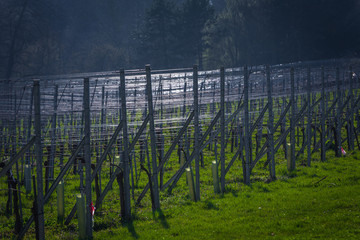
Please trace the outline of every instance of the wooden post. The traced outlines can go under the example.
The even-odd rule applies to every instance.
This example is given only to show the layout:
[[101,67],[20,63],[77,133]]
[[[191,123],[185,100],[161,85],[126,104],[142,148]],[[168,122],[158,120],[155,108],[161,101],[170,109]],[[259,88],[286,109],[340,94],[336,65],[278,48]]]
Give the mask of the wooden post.
[[324,67],[322,67],[321,70],[321,88],[322,86],[321,93],[321,133],[320,137],[321,145],[321,161],[323,161],[323,163],[326,159],[326,154],[325,135],[325,119],[326,115],[325,100],[325,78]]
[[[19,233],[21,229],[23,224],[22,215],[21,190],[20,192],[20,181],[16,181],[14,177],[15,176],[11,176],[11,171],[9,171],[10,175],[8,176],[8,180],[10,184],[9,186],[11,187],[13,196],[14,211],[15,217],[15,233]],[[14,91],[14,116],[13,125],[11,130],[12,134],[11,139],[12,144],[11,159],[12,161],[16,154],[17,148],[17,140],[16,136],[17,122],[17,98],[16,91]],[[16,169],[17,179],[20,180],[19,169],[19,165],[17,160],[16,163]]]
[[[87,235],[86,228],[87,230],[86,223],[86,214],[85,199],[83,195],[81,194],[77,194],[76,196],[77,214],[78,223],[79,233],[79,238],[80,240],[84,240],[87,239]],[[88,212],[90,212],[89,210]]]
[[[213,116],[217,115],[215,114],[216,108],[215,95],[216,91],[215,93],[216,87],[216,82],[213,82],[212,89],[212,111],[211,109],[212,113],[212,117]],[[239,94],[240,96],[240,93]]]
[[336,143],[337,143],[335,147],[336,147],[335,154],[338,158],[339,157],[342,155],[341,150],[342,140],[341,136],[342,116],[342,96],[340,84],[340,71],[338,66],[336,69],[336,81],[337,91],[336,95],[338,100],[337,104],[336,121]]
[[196,201],[196,196],[194,184],[192,170],[191,172],[191,168],[186,168],[185,171],[186,171],[186,175],[189,187],[190,196],[192,201]]
[[212,173],[214,188],[214,192],[215,194],[220,193],[219,179],[218,174],[218,165],[217,161],[212,161]]
[[291,152],[290,161],[290,169],[288,170],[292,171],[295,170],[295,128],[296,122],[295,124],[296,113],[295,90],[294,72],[294,68],[292,67],[290,71],[291,89],[291,110],[290,129],[290,154]]
[[[214,117],[215,115],[215,94],[216,82],[213,82],[211,87],[212,89],[212,102],[210,106],[210,108],[211,116]],[[211,151],[213,148],[213,142],[215,141],[211,141],[208,146],[209,151]],[[211,135],[213,133],[210,133],[210,137]]]
[[270,77],[270,70],[269,66],[266,66],[266,73],[268,100],[268,109],[269,113],[268,126],[268,155],[269,159],[268,160],[270,164],[269,163],[270,176],[272,180],[276,180],[275,168],[274,147],[274,139],[273,141],[274,127],[273,125],[274,121],[273,105],[272,94],[272,85]]
[[354,111],[351,110],[355,108],[354,97],[353,89],[354,87],[352,73],[352,68],[350,65],[349,70],[349,89],[351,109],[350,108],[349,124],[348,122],[349,128],[349,132],[348,130],[349,138],[349,150],[354,150],[354,127],[353,129],[354,123]]
[[[160,120],[160,128],[157,132],[157,142],[158,146],[159,164],[160,165],[162,160],[164,156],[164,144],[163,125],[162,121],[163,117],[163,93],[162,76],[160,76],[160,82],[159,86],[158,95],[160,95],[160,111],[158,115],[158,116]],[[160,182],[160,188],[162,188],[163,182],[164,172],[164,168],[163,166],[159,168]]]
[[64,219],[65,214],[65,210],[64,193],[64,182],[65,181],[61,180],[58,185],[57,188],[57,209],[58,217],[57,215],[58,223],[62,224]]
[[26,195],[27,194],[31,193],[31,165],[29,164],[25,164],[24,175],[24,183],[26,191]]
[[122,146],[123,150],[122,155],[123,162],[122,160],[123,165],[124,191],[124,206],[125,207],[124,214],[124,219],[126,220],[130,220],[131,218],[131,208],[130,191],[129,168],[129,158],[128,143],[127,120],[126,96],[125,88],[126,88],[125,78],[125,74],[124,69],[120,69],[120,75],[121,103],[122,105],[121,110],[121,114],[122,114],[121,118],[124,124],[123,125],[123,142]]
[[57,107],[58,89],[58,85],[55,85],[54,101],[53,104],[54,111],[52,119],[51,136],[51,145],[50,160],[48,164],[49,172],[49,179],[46,179],[47,184],[46,185],[46,193],[48,190],[48,186],[50,185],[54,178],[54,165],[55,161],[56,145],[56,131],[57,111]]
[[[100,126],[100,131],[99,135],[100,141],[103,141],[103,139],[104,125],[106,120],[105,117],[105,87],[103,84],[102,88],[101,103],[101,109]],[[101,172],[102,170],[101,165],[98,172],[99,176],[99,183],[100,193],[102,190],[102,183]],[[100,156],[101,156],[103,152],[103,148],[102,148],[99,143],[99,148]],[[111,166],[110,167],[111,169]]]
[[84,78],[84,119],[85,123],[84,130],[85,137],[84,146],[85,170],[85,187],[86,199],[86,203],[85,210],[87,207],[86,214],[86,236],[88,239],[92,239],[92,215],[90,209],[92,203],[91,184],[91,164],[90,141],[90,126],[91,122],[90,115],[90,89],[89,78]]
[[311,71],[309,67],[307,70],[307,106],[308,110],[307,115],[307,166],[310,167],[311,165],[311,138],[312,134],[311,129],[312,120],[312,116],[311,111],[312,113],[311,104],[311,74],[310,76]]
[[[228,81],[227,86],[227,96],[228,96],[226,104],[226,113],[231,113],[231,102],[229,100],[230,92],[231,86],[230,88],[230,84]],[[225,93],[225,90],[224,91]]]
[[186,95],[187,97],[186,93],[187,83],[185,80],[184,86],[183,99],[183,112],[182,116],[184,119],[186,112]]
[[[287,147],[288,147],[286,139],[286,137],[283,142],[284,155],[286,159],[288,159],[287,152],[288,154]],[[281,133],[282,135],[285,131],[286,125],[286,118],[283,118],[282,122],[281,123]],[[286,108],[286,97],[284,96],[282,99],[282,112],[284,112]],[[283,78],[282,87],[283,94],[285,95],[285,86],[286,82],[285,83],[285,78]]]
[[[71,108],[70,123],[69,136],[69,145],[67,146],[71,146],[72,149],[73,143],[72,137],[74,125],[74,111],[73,107],[74,103],[74,93],[71,93]],[[76,165],[75,164],[75,160],[74,163],[74,170]]]
[[193,82],[194,102],[194,131],[195,129],[194,136],[194,154],[195,164],[195,182],[196,180],[195,187],[195,200],[198,201],[200,200],[200,176],[199,155],[199,125],[199,115],[198,94],[198,66],[194,64],[193,69]]
[[244,182],[246,185],[250,185],[250,140],[251,136],[249,135],[250,131],[249,120],[249,80],[248,69],[246,65],[244,68],[244,119],[245,139],[245,171]]
[[[134,170],[136,175],[136,160],[134,151],[129,151],[128,149],[129,154],[128,155],[130,171],[131,179],[131,189],[132,199],[135,200],[135,187],[134,174]],[[132,140],[133,138],[133,132],[132,134]],[[132,158],[133,155],[133,160]],[[134,163],[134,167],[133,165]]]
[[156,141],[155,132],[154,117],[153,108],[152,95],[151,74],[151,70],[150,65],[146,65],[145,67],[146,71],[146,77],[147,83],[146,88],[146,92],[150,121],[149,119],[150,125],[150,131],[151,149],[152,167],[153,169],[152,174],[153,194],[154,203],[153,210],[160,210],[159,192],[158,185],[158,171],[157,167],[156,146]]
[[4,120],[1,120],[0,129],[0,152],[5,152],[5,135],[4,137],[5,127]]
[[221,190],[224,194],[225,190],[225,71],[224,67],[221,67],[220,72],[220,109],[221,113],[220,122],[220,129],[221,133],[220,137],[221,147],[220,158],[221,174],[220,178],[221,186]]
[[37,189],[36,201],[37,203],[36,213],[35,217],[38,224],[37,234],[40,239],[45,239],[44,226],[44,203],[43,194],[44,188],[43,190],[42,164],[43,166],[42,160],[43,150],[42,152],[41,133],[41,119],[40,112],[41,114],[40,107],[40,89],[39,80],[34,80],[34,107],[35,119],[34,117],[35,125],[35,132],[36,138],[35,145],[36,159]]
[[291,160],[291,144],[289,143],[287,143],[286,151],[287,161],[287,167],[288,171],[291,171],[292,167]]
[[[137,96],[137,89],[135,86],[134,93],[134,108],[132,112],[132,119],[134,119],[136,115],[136,106],[137,102],[136,104]],[[135,84],[137,84],[137,78],[135,78]]]
[[[26,191],[27,194],[31,192],[31,174],[30,155],[30,150],[28,150],[26,154],[25,163],[25,171],[24,175],[25,181],[24,183]],[[27,134],[27,142],[29,142],[31,137],[31,128],[33,103],[34,96],[33,93],[33,87],[31,90],[30,102],[29,111],[28,125]]]

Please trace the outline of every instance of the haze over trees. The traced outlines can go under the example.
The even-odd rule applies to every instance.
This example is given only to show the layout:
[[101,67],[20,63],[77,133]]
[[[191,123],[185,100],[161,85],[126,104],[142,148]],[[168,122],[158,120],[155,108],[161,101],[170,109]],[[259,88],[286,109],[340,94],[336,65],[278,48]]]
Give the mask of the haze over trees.
[[358,43],[360,35],[357,30],[360,26],[359,10],[360,1],[356,0],[341,1],[337,0],[293,0],[289,1],[283,0],[245,0],[241,1],[227,0],[225,9],[217,15],[216,21],[205,29],[210,33],[208,53],[210,66],[217,66],[223,64],[227,66],[238,66],[244,64],[271,64],[314,59],[350,57],[358,56],[360,47]]
[[358,57],[360,53],[360,14],[360,0],[291,0],[148,0],[109,0],[105,1],[95,0],[36,0],[1,0],[0,5],[0,67],[0,78],[93,71],[114,70],[120,68],[141,68],[149,62],[155,69],[167,68],[190,67],[197,63],[201,69],[217,68],[222,65],[227,67],[240,66],[244,64],[272,64],[305,60],[348,57]]

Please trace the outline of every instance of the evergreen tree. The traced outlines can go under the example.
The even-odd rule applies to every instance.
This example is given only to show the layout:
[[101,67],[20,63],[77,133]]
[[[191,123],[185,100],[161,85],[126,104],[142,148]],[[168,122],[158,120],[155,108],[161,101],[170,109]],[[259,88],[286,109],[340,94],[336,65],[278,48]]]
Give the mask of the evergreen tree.
[[227,0],[225,9],[218,15],[215,22],[205,27],[208,33],[207,42],[211,47],[206,53],[209,59],[207,63],[207,67],[217,67],[221,65],[230,66],[238,66],[246,64],[272,64],[295,61],[358,56],[360,52],[359,45],[355,42],[360,39],[360,34],[356,30],[360,24],[360,18],[358,13],[360,6],[358,0],[349,0],[345,2],[337,0],[295,0],[291,1],[285,0]]
[[0,29],[1,33],[0,40],[0,78],[8,79],[15,76],[33,75],[41,73],[42,69],[48,66],[49,60],[55,58],[57,51],[57,47],[55,41],[57,32],[61,30],[56,24],[56,20],[62,19],[60,15],[54,10],[54,4],[44,0],[35,1],[27,0],[3,0],[0,4],[1,11],[0,16]]
[[152,5],[148,10],[145,17],[145,22],[142,28],[138,34],[138,38],[140,45],[138,49],[139,63],[143,65],[149,63],[156,68],[164,68],[177,67],[178,59],[178,49],[176,43],[178,39],[178,10],[175,4],[168,0],[154,0]]
[[180,43],[182,51],[184,63],[188,65],[191,64],[196,63],[196,61],[199,66],[199,70],[203,68],[203,62],[204,40],[204,28],[206,23],[214,17],[214,9],[211,4],[209,0],[186,0],[183,5],[183,9],[181,19],[182,31],[182,35],[180,39]]
[[249,9],[253,9],[253,6],[248,7],[248,1],[246,0],[237,1],[233,0],[227,0],[225,8],[217,17],[215,22],[207,26],[206,31],[208,33],[207,44],[210,46],[207,52],[208,60],[207,67],[219,67],[220,65],[231,66],[238,66],[243,63],[242,60],[246,58],[247,53],[249,49],[246,33],[245,18],[245,14],[249,15]]

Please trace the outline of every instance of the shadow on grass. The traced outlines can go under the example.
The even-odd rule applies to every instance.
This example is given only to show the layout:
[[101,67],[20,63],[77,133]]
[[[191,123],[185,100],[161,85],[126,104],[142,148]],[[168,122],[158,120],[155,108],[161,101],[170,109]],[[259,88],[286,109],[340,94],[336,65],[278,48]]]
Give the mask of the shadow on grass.
[[219,210],[219,207],[213,203],[213,202],[209,200],[205,200],[204,203],[203,208],[207,210]]
[[129,229],[128,230],[131,234],[133,238],[138,239],[139,237],[139,235],[137,234],[133,224],[133,221],[132,220],[128,220],[130,221],[123,222],[123,226],[125,226]]
[[159,220],[163,227],[167,229],[170,227],[161,209],[153,211],[153,218],[157,221]]
[[238,190],[228,186],[225,187],[225,192],[223,193],[231,193],[234,197],[238,197]]
[[107,229],[110,227],[108,223],[102,222],[96,222],[94,225],[93,230],[95,231],[99,231]]

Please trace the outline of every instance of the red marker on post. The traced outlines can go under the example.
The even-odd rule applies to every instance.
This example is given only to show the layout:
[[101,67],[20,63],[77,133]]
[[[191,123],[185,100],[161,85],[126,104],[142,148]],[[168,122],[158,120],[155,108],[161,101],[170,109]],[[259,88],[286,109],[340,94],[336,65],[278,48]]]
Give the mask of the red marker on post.
[[342,146],[341,148],[341,152],[344,157],[346,154],[346,152],[343,148]]
[[96,207],[92,204],[94,203],[92,201],[90,205],[89,208],[90,206],[90,210],[92,217],[92,222],[93,224],[92,225],[94,226],[94,215]]

